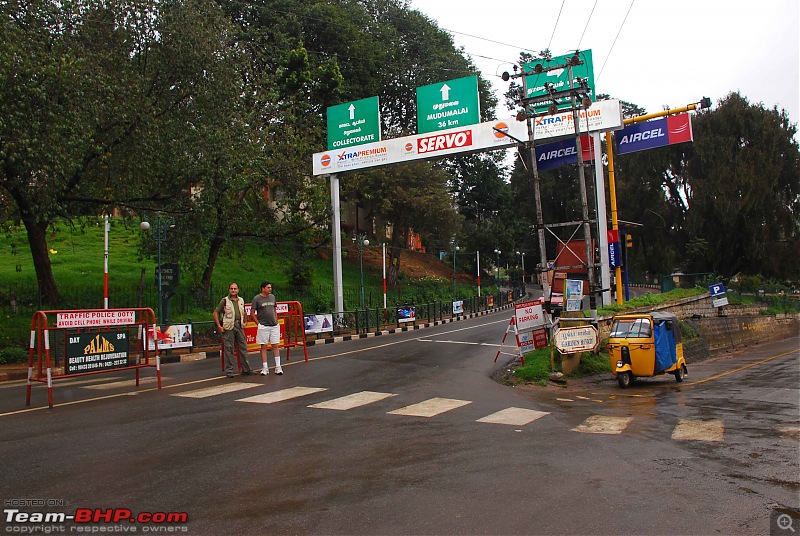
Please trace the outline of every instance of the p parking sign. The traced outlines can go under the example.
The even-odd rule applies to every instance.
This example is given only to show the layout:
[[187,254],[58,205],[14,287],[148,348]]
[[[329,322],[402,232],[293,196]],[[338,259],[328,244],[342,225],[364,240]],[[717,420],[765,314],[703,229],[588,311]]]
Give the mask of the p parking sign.
[[712,284],[708,286],[711,296],[715,298],[724,295],[726,292],[724,286],[721,282],[717,282]]

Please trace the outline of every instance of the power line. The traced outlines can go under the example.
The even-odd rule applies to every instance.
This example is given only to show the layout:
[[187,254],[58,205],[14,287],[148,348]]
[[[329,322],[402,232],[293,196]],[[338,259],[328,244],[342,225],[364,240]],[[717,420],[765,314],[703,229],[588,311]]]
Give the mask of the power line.
[[619,36],[631,10],[636,0],[632,0],[627,12],[625,16],[614,40],[607,56],[595,80],[596,85],[598,83],[601,76],[604,68],[613,50]]
[[486,38],[469,34],[448,29],[444,28],[440,28],[440,29],[450,33],[462,35],[473,38],[501,45],[520,50],[523,50],[531,52],[537,52],[533,50],[526,47],[522,47]]
[[548,44],[547,50],[550,50],[550,47],[556,31],[564,5],[566,0],[562,0],[561,8],[560,8],[559,12],[550,40]]
[[577,48],[576,46],[576,50],[579,50],[582,42],[582,40],[585,35],[587,29],[592,18],[592,16],[597,4],[597,0],[595,0],[592,10],[590,14],[583,32],[580,39]]

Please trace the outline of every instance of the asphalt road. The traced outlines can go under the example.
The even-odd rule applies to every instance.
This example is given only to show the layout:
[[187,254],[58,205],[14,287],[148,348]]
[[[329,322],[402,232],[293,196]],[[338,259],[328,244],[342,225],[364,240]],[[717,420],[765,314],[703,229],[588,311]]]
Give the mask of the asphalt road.
[[[503,386],[490,378],[501,367],[492,363],[511,313],[504,312],[417,331],[309,348],[310,363],[291,361],[283,376],[223,378],[218,360],[164,365],[164,388],[158,391],[151,380],[132,387],[132,373],[112,373],[55,382],[55,409],[47,410],[46,388],[35,385],[32,408],[24,408],[25,386],[15,381],[0,385],[0,452],[3,462],[4,531],[15,532],[35,526],[7,511],[73,514],[78,509],[128,509],[132,512],[186,513],[189,521],[162,526],[139,523],[80,525],[83,529],[104,527],[115,532],[156,529],[198,534],[770,534],[770,521],[785,513],[793,525],[774,534],[800,529],[800,467],[800,338],[763,345],[724,358],[690,365],[690,376],[679,386],[671,376],[641,382],[622,392],[611,379],[560,389],[522,389]],[[74,533],[78,525],[59,525]]]

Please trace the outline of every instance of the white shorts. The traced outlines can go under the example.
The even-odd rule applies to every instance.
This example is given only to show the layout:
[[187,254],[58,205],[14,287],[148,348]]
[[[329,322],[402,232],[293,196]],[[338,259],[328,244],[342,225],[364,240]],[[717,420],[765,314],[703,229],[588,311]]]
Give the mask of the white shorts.
[[256,339],[256,343],[264,345],[270,343],[275,346],[279,344],[280,340],[280,325],[270,326],[258,324]]

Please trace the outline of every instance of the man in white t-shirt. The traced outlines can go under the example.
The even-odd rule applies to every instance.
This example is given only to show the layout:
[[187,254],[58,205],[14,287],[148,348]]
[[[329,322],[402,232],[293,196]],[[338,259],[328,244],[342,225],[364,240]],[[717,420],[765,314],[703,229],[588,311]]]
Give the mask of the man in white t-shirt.
[[283,374],[280,361],[279,345],[280,337],[280,328],[276,312],[276,299],[272,292],[272,286],[270,282],[266,281],[261,283],[261,292],[254,297],[251,303],[251,320],[258,324],[256,339],[256,343],[260,344],[262,367],[261,375],[267,375],[269,371],[267,353],[267,345],[271,344],[275,361],[275,372],[278,376]]

